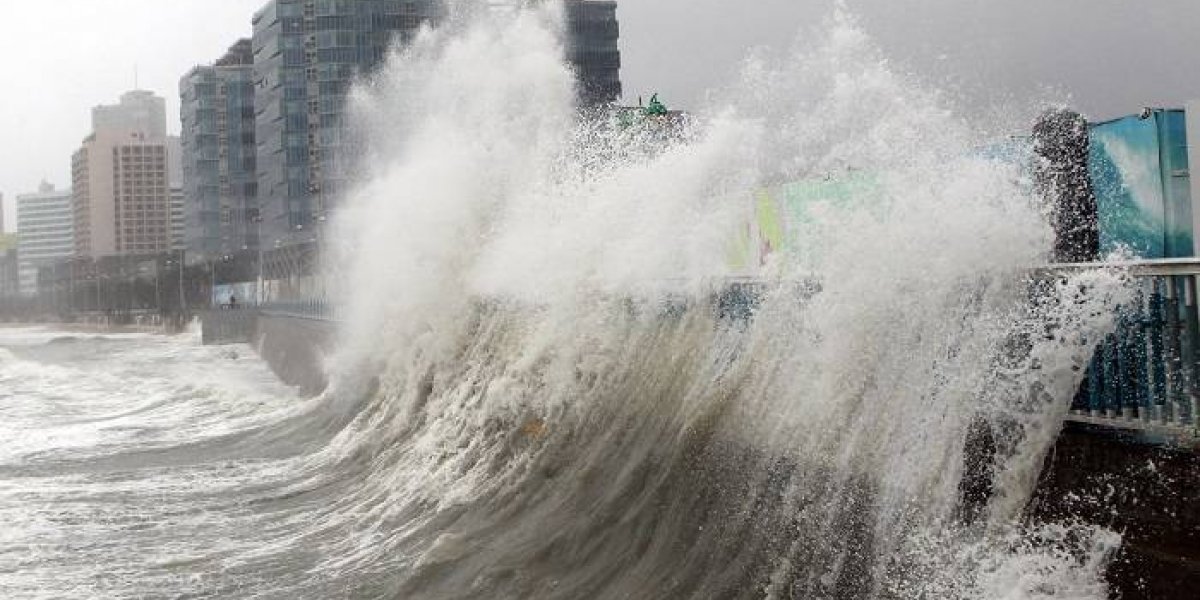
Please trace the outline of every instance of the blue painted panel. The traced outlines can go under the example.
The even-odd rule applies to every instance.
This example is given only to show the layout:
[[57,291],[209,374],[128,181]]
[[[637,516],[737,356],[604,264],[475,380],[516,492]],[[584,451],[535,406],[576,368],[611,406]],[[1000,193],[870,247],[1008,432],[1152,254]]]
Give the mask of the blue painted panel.
[[1089,169],[1096,195],[1100,230],[1101,251],[1106,253],[1125,246],[1141,257],[1151,259],[1193,256],[1192,216],[1186,138],[1185,112],[1178,110],[1159,110],[1152,113],[1150,118],[1129,117],[1092,125]]

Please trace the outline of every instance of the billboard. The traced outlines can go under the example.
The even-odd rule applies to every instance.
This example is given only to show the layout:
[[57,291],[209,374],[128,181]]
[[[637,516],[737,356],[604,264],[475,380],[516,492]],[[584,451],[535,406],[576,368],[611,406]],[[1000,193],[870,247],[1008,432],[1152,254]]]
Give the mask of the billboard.
[[1181,110],[1150,110],[1138,116],[1131,116],[1096,124],[1091,127],[1089,171],[1096,196],[1102,254],[1124,248],[1145,259],[1190,257],[1194,255],[1193,228],[1185,112]]
[[803,253],[813,251],[811,244],[802,247],[806,238],[800,233],[813,223],[816,213],[828,207],[841,208],[856,202],[872,202],[879,194],[879,185],[874,175],[860,172],[850,172],[835,178],[801,180],[763,188],[753,194],[752,213],[730,246],[728,263],[735,272],[744,275],[754,275],[774,256],[784,257],[791,264],[803,264]]

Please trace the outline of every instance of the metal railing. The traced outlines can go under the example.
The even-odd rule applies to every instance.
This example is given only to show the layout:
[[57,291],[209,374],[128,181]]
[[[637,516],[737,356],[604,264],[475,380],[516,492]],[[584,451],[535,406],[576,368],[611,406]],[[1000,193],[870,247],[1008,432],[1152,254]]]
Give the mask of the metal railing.
[[1200,274],[1200,259],[1163,259],[1159,260],[1053,265],[1051,271],[1069,271],[1089,269],[1114,269],[1130,277],[1135,288],[1132,303],[1117,308],[1117,330],[1099,343],[1071,409],[1071,420],[1122,428],[1155,431],[1195,442],[1200,419],[1200,317],[1197,304],[1197,278]]
[[[1200,259],[1166,259],[1156,260],[1098,263],[1056,264],[1038,270],[1043,278],[1079,271],[1098,269],[1118,271],[1130,279],[1135,289],[1132,303],[1117,308],[1117,330],[1099,341],[1084,380],[1071,408],[1071,420],[1127,429],[1161,432],[1175,438],[1200,443],[1200,311],[1197,300],[1197,280],[1200,276]],[[740,320],[752,319],[770,284],[756,278],[726,278],[712,285],[710,300],[719,317]],[[343,315],[335,303],[322,298],[264,303],[258,309],[262,314],[338,322]],[[808,298],[820,291],[819,282],[807,280],[794,283],[796,298]]]
[[318,299],[314,299],[268,302],[258,307],[261,313],[271,316],[280,316],[327,321],[338,321],[341,317],[341,312],[337,304],[326,299]]

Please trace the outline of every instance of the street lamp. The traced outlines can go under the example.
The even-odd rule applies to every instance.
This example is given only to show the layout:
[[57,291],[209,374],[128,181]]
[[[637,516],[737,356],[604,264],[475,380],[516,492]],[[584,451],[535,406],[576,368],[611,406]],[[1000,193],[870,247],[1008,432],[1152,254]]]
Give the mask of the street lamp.
[[104,309],[102,305],[101,295],[102,275],[98,273],[96,275],[96,305],[97,313],[103,312]]
[[179,249],[179,276],[178,280],[180,304],[180,310],[181,320],[186,311],[186,299],[184,287],[184,261],[185,257],[183,249]]
[[264,300],[263,288],[264,284],[264,249],[262,237],[262,217],[260,211],[256,211],[253,218],[256,228],[257,260],[256,294],[255,305],[258,306],[262,304]]
[[160,260],[155,262],[154,277],[155,301],[155,307],[161,317],[165,312],[163,309],[160,286],[161,274],[160,261],[164,269],[169,260],[162,260],[160,256]]

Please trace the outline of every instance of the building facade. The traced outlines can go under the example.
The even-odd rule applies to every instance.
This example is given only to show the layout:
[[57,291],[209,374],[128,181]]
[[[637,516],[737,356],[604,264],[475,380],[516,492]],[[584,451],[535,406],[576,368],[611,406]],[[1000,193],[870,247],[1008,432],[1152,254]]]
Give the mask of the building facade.
[[[423,25],[436,23],[445,16],[445,0],[270,0],[253,18],[253,68],[255,84],[257,199],[263,245],[268,248],[310,239],[314,225],[334,208],[334,202],[346,189],[357,148],[344,125],[345,98],[353,81],[381,66],[393,44],[407,44]],[[585,107],[615,102],[621,95],[619,33],[615,0],[560,0],[564,2],[566,58],[579,76],[579,100]],[[189,228],[189,234],[212,241],[216,226],[203,232]]]
[[173,187],[169,189],[170,201],[170,217],[171,229],[170,238],[172,251],[187,250],[186,233],[186,199],[183,187]]
[[9,298],[16,297],[19,293],[19,268],[18,235],[6,234],[0,231],[0,298]]
[[622,92],[620,77],[619,24],[616,13],[617,2],[613,0],[564,0],[567,60],[575,70],[578,78],[580,104],[587,106],[605,105],[618,101]]
[[165,134],[165,113],[158,110],[163,100],[148,92],[136,91],[123,95],[121,104],[95,108],[93,112],[93,132],[72,156],[73,210],[76,254],[94,259],[111,256],[156,254],[171,250],[170,180],[172,175],[168,155],[168,140]]
[[232,46],[227,54],[213,64],[194,68],[180,82],[181,107],[182,205],[185,225],[182,231],[182,245],[194,253],[213,257],[258,247],[256,220],[258,213],[258,195],[255,125],[255,86],[252,45],[250,39],[242,39]]
[[148,90],[133,90],[121,95],[118,104],[97,106],[92,109],[92,123],[94,131],[113,131],[118,130],[142,132],[148,139],[166,139],[165,99]]
[[408,43],[424,25],[442,18],[444,7],[439,0],[271,0],[253,17],[253,42],[257,121],[258,194],[265,245],[288,244],[304,238],[332,207],[333,200],[345,189],[354,148],[347,138],[343,115],[347,93],[354,80],[373,71],[384,61],[393,43]]
[[39,268],[72,257],[75,251],[74,234],[74,218],[72,208],[72,192],[68,190],[56,190],[53,185],[43,182],[37,193],[17,195],[17,220],[19,240],[18,244],[20,293],[27,296],[36,294],[38,289],[37,274]]

